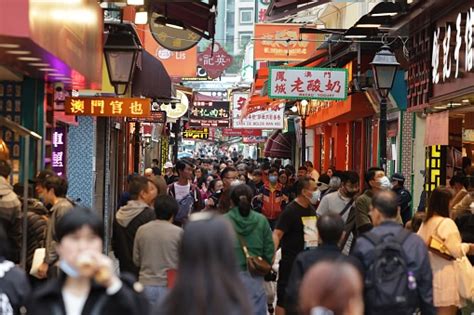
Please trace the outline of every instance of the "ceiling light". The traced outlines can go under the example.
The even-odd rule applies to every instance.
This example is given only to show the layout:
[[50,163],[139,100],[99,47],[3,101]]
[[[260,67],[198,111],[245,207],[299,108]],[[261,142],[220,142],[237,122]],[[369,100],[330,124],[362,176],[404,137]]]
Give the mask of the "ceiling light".
[[453,102],[448,105],[455,106],[461,106],[462,104],[461,103]]
[[356,26],[354,27],[361,28],[377,28],[381,27],[381,24],[356,24]]
[[40,61],[41,59],[42,58],[32,57],[19,57],[16,59],[23,61]]
[[402,10],[400,3],[386,2],[381,2],[374,7],[368,15],[372,17],[388,17],[395,16],[403,11]]
[[4,44],[0,43],[0,48],[4,48],[13,49],[18,48],[21,46],[17,44],[2,43]]
[[154,23],[161,25],[164,25],[168,27],[176,29],[183,30],[185,29],[184,23],[181,21],[174,19],[168,18],[164,16],[158,16],[154,21]]
[[377,33],[377,29],[375,28],[361,28],[351,27],[351,28],[347,30],[344,34],[344,37],[347,38],[366,38],[369,36],[375,35]]
[[462,102],[464,103],[468,103],[471,101],[468,99],[463,99]]
[[53,68],[40,68],[39,71],[48,72],[54,72],[57,70]]
[[143,9],[138,11],[137,11],[135,15],[135,24],[139,25],[143,25],[148,23],[148,12]]
[[30,66],[39,67],[49,67],[49,64],[47,63],[29,63]]
[[138,6],[144,5],[144,0],[127,0],[127,4],[129,5],[133,5]]
[[440,110],[445,109],[448,107],[444,105],[439,105],[441,106],[436,106],[433,108]]
[[365,15],[364,15],[355,23],[355,27],[360,28],[378,28],[385,24],[386,25],[391,20],[384,17],[376,17]]
[[367,35],[346,35],[343,37],[347,38],[352,39],[360,39],[367,38]]
[[31,54],[31,52],[29,51],[13,50],[9,50],[11,51],[6,51],[7,54],[20,55],[24,55]]

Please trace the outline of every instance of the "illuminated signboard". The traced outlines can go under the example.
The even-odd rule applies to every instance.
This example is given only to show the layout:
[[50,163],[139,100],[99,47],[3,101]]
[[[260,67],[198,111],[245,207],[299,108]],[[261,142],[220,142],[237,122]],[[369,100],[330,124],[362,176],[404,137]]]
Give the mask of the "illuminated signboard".
[[52,153],[51,162],[52,170],[59,176],[66,176],[66,153],[67,149],[66,144],[66,137],[67,133],[65,127],[55,127],[52,136]]
[[194,127],[229,127],[229,120],[230,112],[229,114],[230,104],[228,101],[196,101],[193,103],[193,107],[190,113],[190,117],[189,126]]
[[162,123],[162,124],[166,123],[167,114],[166,111],[152,111],[150,115],[150,117],[143,118],[137,117],[133,117],[127,118],[128,123],[129,122],[137,122],[156,123]]
[[119,98],[97,97],[66,97],[65,110],[66,114],[71,115],[93,116],[116,117],[128,117],[147,118],[151,116],[151,103],[150,99],[136,98]]
[[184,130],[182,134],[183,138],[184,139],[203,140],[207,140],[209,137],[209,128],[204,128],[200,129],[188,129]]

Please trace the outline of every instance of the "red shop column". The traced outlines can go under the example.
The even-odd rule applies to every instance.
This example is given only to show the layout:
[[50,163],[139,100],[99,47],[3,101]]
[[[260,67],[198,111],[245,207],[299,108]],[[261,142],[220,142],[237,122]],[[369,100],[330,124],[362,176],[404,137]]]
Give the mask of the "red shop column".
[[337,170],[346,170],[347,162],[347,154],[346,145],[348,133],[347,132],[347,123],[339,123],[336,125],[335,146],[335,162],[336,162],[335,166]]

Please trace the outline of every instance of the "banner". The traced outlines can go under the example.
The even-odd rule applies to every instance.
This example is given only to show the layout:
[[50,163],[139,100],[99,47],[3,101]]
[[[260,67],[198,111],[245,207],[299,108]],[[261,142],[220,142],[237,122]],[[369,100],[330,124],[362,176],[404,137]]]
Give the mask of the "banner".
[[297,67],[287,68],[289,67],[270,67],[269,72],[268,96],[271,98],[290,99],[306,99],[329,100],[343,100],[347,99],[348,89],[348,70],[341,68],[319,68]]
[[284,125],[284,102],[277,107],[274,107],[263,110],[257,110],[248,115],[244,119],[242,112],[243,108],[249,97],[249,93],[234,93],[232,101],[232,120],[233,128],[240,129],[283,129]]
[[65,103],[65,112],[69,115],[94,116],[117,117],[133,117],[146,118],[151,116],[151,103],[150,99],[136,98],[124,98],[102,97],[67,97]]
[[229,118],[230,114],[229,111],[230,103],[225,101],[194,101],[192,109],[189,116],[189,126],[194,127],[229,127]]
[[209,128],[203,128],[201,129],[187,129],[183,131],[182,135],[183,139],[201,140],[205,140],[209,139]]
[[304,24],[282,24],[267,23],[263,24],[256,24],[254,34],[255,38],[254,43],[254,59],[264,61],[303,61],[308,59],[313,56],[317,49],[317,44],[316,40],[323,39],[323,35],[313,34],[300,34],[299,30]]

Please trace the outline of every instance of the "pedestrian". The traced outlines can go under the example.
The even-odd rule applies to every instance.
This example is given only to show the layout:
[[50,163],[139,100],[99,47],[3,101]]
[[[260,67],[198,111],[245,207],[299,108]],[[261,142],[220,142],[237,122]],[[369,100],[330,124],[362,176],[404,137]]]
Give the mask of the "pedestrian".
[[49,205],[45,203],[41,196],[44,190],[45,190],[44,183],[45,179],[48,177],[56,174],[55,172],[49,169],[44,169],[38,173],[34,179],[30,180],[29,179],[29,183],[34,185],[35,195],[35,197],[39,199],[48,210],[50,209],[52,205]]
[[271,168],[269,171],[269,180],[264,185],[260,191],[259,197],[262,201],[261,212],[267,219],[272,229],[273,230],[282,210],[282,204],[285,200],[288,201],[288,198],[284,196],[281,185],[278,181],[278,170],[275,168]]
[[361,275],[353,265],[346,262],[335,262],[321,261],[311,267],[303,279],[300,289],[299,311],[301,315],[364,315],[363,290],[363,283]]
[[[424,241],[430,249],[429,256],[433,273],[433,297],[434,305],[437,309],[437,314],[444,315],[452,315],[456,314],[457,310],[463,303],[459,294],[455,267],[453,259],[460,258],[465,254],[474,254],[474,244],[470,243],[462,243],[461,235],[454,221],[450,218],[449,205],[452,198],[452,194],[450,190],[443,186],[439,186],[431,193],[426,217],[419,230],[418,234]],[[437,240],[440,242],[441,251],[435,251],[433,242]]]
[[319,200],[321,201],[327,194],[331,193],[331,191],[329,185],[331,178],[326,174],[321,174],[321,175],[318,180],[317,185],[319,192],[320,190],[320,195]]
[[[126,205],[130,199],[130,196],[129,189],[127,189],[121,193],[119,198],[117,211],[120,207],[121,207]],[[138,174],[134,173],[133,174],[129,174],[127,177],[127,187],[129,187],[131,182],[137,177],[139,176]]]
[[0,225],[0,302],[0,314],[5,315],[17,315],[21,314],[20,309],[25,305],[26,300],[30,293],[30,286],[25,271],[14,265],[16,264],[6,258],[9,253],[9,244],[8,237],[3,225]]
[[390,190],[377,192],[371,199],[371,209],[370,214],[375,227],[370,231],[357,238],[352,254],[360,260],[365,271],[365,306],[367,315],[376,314],[412,315],[419,308],[422,315],[437,314],[433,304],[433,278],[427,249],[425,244],[419,236],[406,230],[397,222],[398,208],[397,196]]
[[200,179],[203,178],[207,174],[204,168],[198,167],[196,167],[193,172],[193,184],[197,185]]
[[160,302],[166,295],[168,290],[167,270],[176,270],[178,265],[178,251],[182,235],[182,229],[172,224],[174,217],[178,211],[179,206],[175,199],[167,195],[157,197],[154,203],[154,208],[156,219],[141,226],[137,231],[133,248],[133,259],[135,264],[139,269],[139,282],[145,286],[144,292],[151,304],[153,305]]
[[46,204],[52,205],[50,212],[50,217],[48,221],[45,248],[45,258],[43,263],[38,268],[38,278],[55,277],[58,275],[57,263],[58,261],[58,255],[56,251],[56,226],[58,221],[75,206],[66,198],[68,188],[68,184],[66,180],[56,175],[52,175],[47,177],[44,182],[44,189],[41,195]]
[[[473,201],[474,203],[474,176],[466,176],[463,178],[463,182],[467,191],[467,193],[462,197],[460,201],[456,203],[452,201],[450,202],[451,207],[450,216],[454,221],[457,217],[459,215],[466,212],[470,212],[470,206]],[[460,198],[459,194],[461,194],[462,190],[456,197]]]
[[165,180],[163,176],[159,175],[154,175],[149,178],[156,187],[157,189],[157,194],[158,196],[163,195],[167,195],[168,193],[168,187]]
[[228,212],[231,207],[231,202],[230,193],[231,187],[239,184],[240,182],[238,179],[238,172],[234,167],[230,166],[225,168],[224,168],[220,175],[221,180],[222,178],[223,186],[222,193],[219,199],[217,207],[218,211],[223,214]]
[[235,252],[234,245],[236,241],[231,223],[226,219],[211,212],[199,212],[191,215],[185,226],[179,253],[179,261],[176,282],[174,286],[161,304],[157,306],[153,314],[160,315],[187,315],[191,314],[202,315],[212,314],[239,315],[246,315],[253,314],[250,302],[246,290],[239,277],[238,261]]
[[450,180],[449,185],[450,183],[450,187],[453,191],[453,198],[451,201],[450,209],[451,208],[456,205],[463,200],[463,199],[468,193],[467,188],[466,190],[467,185],[465,177],[460,175],[454,175]]
[[402,220],[404,226],[412,217],[411,206],[412,197],[410,193],[404,186],[405,178],[401,173],[395,173],[391,176],[392,190],[396,193],[398,201],[398,205],[400,208],[400,213]]
[[343,221],[346,222],[350,212],[352,206],[359,191],[359,176],[357,172],[351,171],[347,171],[341,174],[342,180],[341,187],[337,191],[327,194],[321,201],[318,207],[317,212],[319,216],[329,213],[333,213],[338,214],[342,217]]
[[7,241],[10,246],[5,258],[18,264],[20,260],[20,251],[22,238],[21,203],[18,197],[13,190],[13,188],[8,181],[12,169],[9,163],[4,160],[0,160],[0,222],[7,234]]
[[339,214],[335,213],[328,213],[319,217],[317,221],[317,227],[319,239],[319,246],[313,249],[299,253],[293,265],[286,291],[286,301],[285,314],[288,315],[298,314],[299,291],[301,282],[307,271],[315,264],[321,261],[346,261],[358,269],[362,274],[362,268],[359,261],[350,256],[342,255],[339,243],[343,235],[344,227],[344,222]]
[[157,196],[157,191],[156,187],[151,180],[142,176],[138,176],[129,184],[129,191],[131,200],[117,211],[114,222],[114,230],[112,242],[112,246],[115,255],[119,261],[120,271],[130,273],[138,278],[139,270],[133,261],[133,246],[136,233],[139,227],[155,219],[155,213],[152,207],[154,201]]
[[248,269],[247,262],[247,255],[255,257],[260,257],[270,265],[271,265],[274,253],[274,247],[270,225],[265,217],[251,209],[252,191],[245,183],[232,188],[231,195],[232,207],[229,212],[224,215],[231,221],[237,235],[237,239],[234,246],[240,270],[240,277],[244,284],[254,307],[254,314],[259,315],[267,315],[267,299],[264,287],[264,282],[263,275],[252,275]]
[[405,224],[405,228],[408,230],[412,231],[413,233],[417,233],[422,224],[426,217],[426,213],[424,212],[418,211],[413,215],[412,219]]
[[254,195],[258,195],[263,187],[264,186],[263,177],[263,173],[261,169],[255,169],[252,174],[252,178],[250,182],[248,183],[252,190]]
[[311,161],[307,161],[306,160],[305,165],[307,169],[307,175],[314,179],[315,182],[318,182],[319,176],[320,176],[318,171],[314,168],[313,164]]
[[205,202],[206,210],[216,210],[223,191],[223,181],[219,179],[215,179],[210,182],[209,189],[209,197],[203,202]]
[[337,171],[335,167],[334,166],[330,166],[327,170],[326,173],[331,179],[332,177],[332,176],[336,174]]
[[192,179],[193,169],[192,165],[183,160],[178,160],[176,164],[176,170],[178,173],[178,180],[174,183],[168,186],[168,194],[174,198],[175,198],[179,205],[179,209],[174,222],[176,225],[180,226],[184,224],[191,213],[199,211],[204,208],[204,203],[202,199],[201,194],[197,186],[191,183]]
[[114,274],[113,261],[107,256],[103,254],[103,223],[92,210],[76,207],[64,215],[58,222],[56,230],[57,250],[59,257],[59,264],[61,272],[58,278],[49,280],[45,285],[37,289],[28,300],[27,307],[27,314],[36,315],[48,315],[52,314],[63,315],[96,314],[119,314],[142,315],[147,313],[146,303],[142,303],[143,299],[134,291],[132,282],[124,278],[120,278]]
[[277,302],[276,315],[284,314],[284,309],[286,305],[286,289],[291,271],[294,261],[299,253],[306,249],[317,246],[316,217],[316,213],[312,203],[317,189],[316,182],[311,178],[302,178],[296,183],[297,198],[288,204],[281,214],[279,219],[273,232],[273,238],[276,250],[281,246],[282,257],[279,266],[277,286]]
[[168,161],[164,164],[165,174],[164,178],[165,178],[167,185],[171,185],[173,183],[177,180],[177,176],[175,175],[173,167],[174,167],[172,163]]
[[385,176],[385,173],[383,169],[378,167],[373,167],[368,169],[365,175],[365,181],[368,188],[364,192],[363,194],[356,198],[354,206],[355,208],[355,235],[359,235],[369,230],[373,227],[369,213],[370,213],[370,207],[372,198],[375,193],[383,190],[382,181]]
[[301,166],[298,168],[297,175],[297,180],[298,180],[305,177],[309,175],[308,172],[308,170],[306,166]]

